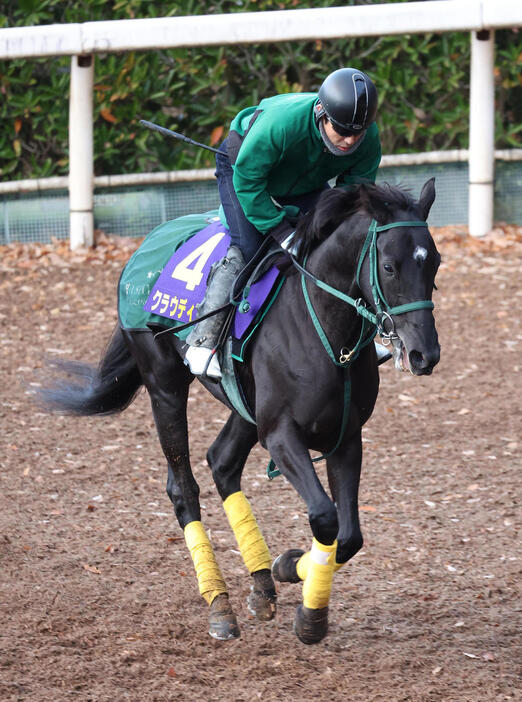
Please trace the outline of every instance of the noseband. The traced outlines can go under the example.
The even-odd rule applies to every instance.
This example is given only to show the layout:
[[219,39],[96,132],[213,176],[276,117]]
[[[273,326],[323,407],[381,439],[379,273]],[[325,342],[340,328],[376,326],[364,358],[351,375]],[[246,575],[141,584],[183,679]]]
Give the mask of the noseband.
[[[380,232],[399,227],[428,227],[426,221],[399,221],[377,227],[377,220],[372,220],[358,261],[356,280],[360,288],[360,274],[365,258],[369,257],[370,276],[369,280],[373,298],[375,313],[366,308],[365,301],[361,298],[355,299],[320,280],[302,266],[292,257],[294,266],[300,271],[303,293],[308,310],[320,339],[328,354],[335,364],[345,368],[357,358],[361,349],[372,341],[378,331],[383,341],[388,343],[397,336],[394,323],[393,316],[420,309],[433,309],[435,304],[430,300],[420,300],[393,307],[389,306],[380,287],[378,269],[377,237]],[[338,361],[335,356],[314,310],[306,286],[306,278],[310,279],[316,286],[355,308],[357,314],[363,318],[363,322],[359,339],[355,347],[350,350],[343,348]],[[390,328],[386,329],[387,322]]]

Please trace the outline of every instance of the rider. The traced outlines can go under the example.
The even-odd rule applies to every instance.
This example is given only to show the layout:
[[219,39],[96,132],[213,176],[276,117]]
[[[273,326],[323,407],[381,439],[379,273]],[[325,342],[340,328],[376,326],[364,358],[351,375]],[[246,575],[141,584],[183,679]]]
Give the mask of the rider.
[[[205,300],[199,312],[201,316],[227,303],[233,278],[256,252],[268,233],[284,248],[292,252],[292,236],[296,227],[284,206],[293,206],[303,213],[313,208],[322,192],[329,187],[328,181],[335,178],[335,186],[348,187],[363,181],[374,182],[381,157],[381,146],[375,118],[377,109],[377,90],[368,75],[353,68],[341,68],[328,75],[317,93],[296,93],[284,94],[265,99],[257,106],[242,110],[232,121],[228,137],[223,141],[216,157],[216,174],[219,192],[231,239],[230,247],[225,258],[215,267],[210,276]],[[187,339],[189,346],[185,359],[194,374],[204,374],[218,380],[221,372],[215,348],[224,313],[219,313],[198,323]]]

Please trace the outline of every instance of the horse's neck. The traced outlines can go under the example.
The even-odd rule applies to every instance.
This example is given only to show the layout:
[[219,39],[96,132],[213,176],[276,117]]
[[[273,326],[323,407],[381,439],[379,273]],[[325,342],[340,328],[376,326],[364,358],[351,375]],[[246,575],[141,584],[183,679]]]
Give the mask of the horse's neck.
[[[320,280],[339,291],[354,298],[361,297],[356,278],[358,262],[365,239],[366,230],[363,230],[365,223],[361,218],[352,218],[348,221],[312,252],[306,265],[307,269]],[[352,342],[354,337],[358,336],[360,329],[360,318],[353,306],[320,289],[309,280],[307,287],[313,307],[331,343],[346,345]],[[350,233],[346,234],[348,226],[352,227]]]

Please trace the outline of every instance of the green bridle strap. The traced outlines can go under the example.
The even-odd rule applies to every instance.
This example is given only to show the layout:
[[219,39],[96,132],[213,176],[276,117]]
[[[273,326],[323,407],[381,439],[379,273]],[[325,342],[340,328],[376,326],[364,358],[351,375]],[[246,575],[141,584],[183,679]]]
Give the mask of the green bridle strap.
[[[378,330],[382,331],[383,303],[386,309],[384,315],[397,315],[420,309],[434,309],[434,304],[431,300],[416,301],[393,307],[388,305],[380,287],[378,274],[377,233],[399,227],[427,226],[426,221],[403,221],[377,226],[376,220],[372,220],[358,262],[356,276],[357,285],[360,289],[360,274],[364,260],[369,254],[370,270],[370,283],[377,315],[368,310],[361,299],[355,299],[320,280],[302,266],[292,257],[293,265],[301,272],[301,284],[306,305],[316,331],[328,355],[335,365],[347,370],[358,357],[361,350],[373,340]],[[361,331],[355,347],[347,354],[342,351],[338,361],[312,305],[306,285],[306,278],[310,279],[316,286],[340,300],[354,307],[358,315],[362,317]],[[315,462],[323,459],[333,454],[339,447],[343,439],[348,421],[351,396],[351,379],[347,372],[344,377],[344,391],[343,414],[340,433],[337,442],[331,451],[311,460]],[[276,467],[274,462],[271,458],[266,471],[270,480],[279,475],[280,471]]]
[[336,289],[324,282],[320,280],[302,266],[293,258],[293,265],[300,271],[302,278],[307,277],[318,287],[321,289],[356,308],[358,314],[366,319],[373,324],[377,323],[376,315],[364,307],[360,305],[360,301]]
[[427,227],[427,223],[423,221],[404,221],[391,223],[386,225],[378,226],[376,220],[372,220],[358,261],[356,280],[360,288],[360,272],[365,258],[369,253],[370,265],[370,282],[377,314],[371,313],[361,302],[320,280],[293,259],[293,264],[301,273],[303,291],[311,317],[325,348],[332,359],[332,355],[322,339],[326,338],[309,300],[304,281],[304,276],[308,277],[319,288],[355,308],[358,314],[377,327],[383,311],[382,301],[388,315],[397,315],[419,309],[434,309],[434,304],[431,300],[416,301],[393,307],[389,306],[384,297],[378,281],[378,263],[376,243],[378,233],[390,229],[403,226],[418,226]]
[[388,308],[387,312],[391,315],[399,315],[411,311],[421,309],[434,309],[434,303],[428,299],[423,301],[417,301],[393,307],[394,308]]
[[[316,314],[309,296],[306,284],[306,276],[302,275],[301,280],[303,295],[311,318],[317,333],[325,349],[333,363],[340,367],[345,368],[353,362],[357,358],[359,351],[373,339],[377,330],[376,326],[375,315],[368,314],[372,316],[373,320],[368,320],[363,316],[360,335],[356,345],[349,355],[349,359],[345,361],[337,360],[331,346]],[[331,287],[331,294],[344,300],[356,307],[356,300],[339,292]],[[367,339],[364,338],[371,325],[372,329]],[[318,286],[324,289],[325,284]],[[368,312],[363,307],[361,311]],[[316,282],[321,283],[321,281]]]
[[362,249],[358,264],[356,277],[357,283],[360,287],[360,271],[370,245],[372,245],[372,248],[376,247],[376,243],[377,233],[394,228],[405,226],[419,226],[428,227],[427,222],[423,221],[403,221],[395,222],[385,225],[377,226],[377,220],[372,220]]
[[396,315],[419,309],[434,309],[433,302],[428,300],[422,301],[417,301],[394,307],[389,306],[380,287],[378,271],[377,240],[378,233],[394,228],[401,227],[428,227],[426,221],[400,221],[378,226],[375,219],[371,221],[367,235],[362,249],[357,268],[357,273],[356,278],[358,286],[360,287],[360,273],[367,253],[369,257],[370,271],[370,283],[374,300],[374,304],[378,315],[382,315],[384,305],[387,314],[392,315]]

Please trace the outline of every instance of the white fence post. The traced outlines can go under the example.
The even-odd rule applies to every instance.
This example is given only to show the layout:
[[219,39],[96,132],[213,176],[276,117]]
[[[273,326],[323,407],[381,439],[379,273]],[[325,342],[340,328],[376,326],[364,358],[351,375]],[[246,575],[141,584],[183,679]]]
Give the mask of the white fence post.
[[92,246],[94,241],[93,230],[93,92],[94,56],[72,56],[71,65],[70,89],[69,130],[69,196],[70,218],[70,246],[72,250],[84,246]]
[[494,183],[494,33],[491,29],[477,32],[472,32],[471,39],[470,113],[469,142],[469,198],[468,221],[470,235],[477,237],[485,236],[493,227]]

